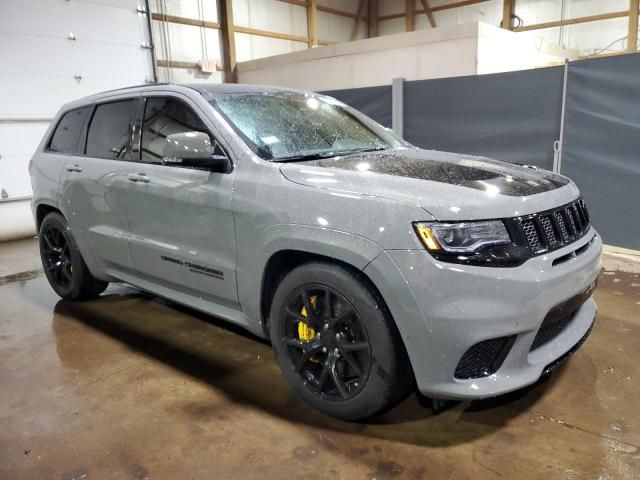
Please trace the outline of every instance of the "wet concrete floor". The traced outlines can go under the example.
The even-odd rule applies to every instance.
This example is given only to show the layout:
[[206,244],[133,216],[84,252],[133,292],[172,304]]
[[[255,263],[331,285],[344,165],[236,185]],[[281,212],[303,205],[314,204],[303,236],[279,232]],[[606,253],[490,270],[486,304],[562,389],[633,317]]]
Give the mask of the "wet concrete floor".
[[435,416],[413,396],[381,418],[369,424],[351,424],[331,419],[310,409],[292,395],[280,373],[268,345],[220,321],[120,285],[112,285],[99,300],[77,304],[59,300],[40,273],[12,276],[0,283],[0,479],[392,479],[492,478],[597,479],[640,479],[640,269],[628,272],[604,269],[596,294],[599,312],[594,332],[580,351],[546,380],[529,389],[490,401],[460,403]]

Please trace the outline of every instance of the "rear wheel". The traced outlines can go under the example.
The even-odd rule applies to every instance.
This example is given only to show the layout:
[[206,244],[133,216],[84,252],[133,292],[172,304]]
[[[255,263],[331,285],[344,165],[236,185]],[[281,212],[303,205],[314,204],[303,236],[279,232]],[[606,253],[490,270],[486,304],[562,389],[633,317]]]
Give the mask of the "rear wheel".
[[406,354],[392,319],[378,293],[358,274],[337,265],[321,263],[308,263],[293,270],[280,282],[273,299],[271,313],[271,339],[281,369],[294,390],[308,403],[324,413],[346,420],[362,420],[382,412],[406,396],[412,384],[412,377]]
[[96,297],[106,289],[108,283],[94,278],[89,271],[77,247],[65,218],[57,212],[51,212],[44,218],[39,231],[39,245],[41,258],[46,277],[56,293],[62,298],[76,300]]

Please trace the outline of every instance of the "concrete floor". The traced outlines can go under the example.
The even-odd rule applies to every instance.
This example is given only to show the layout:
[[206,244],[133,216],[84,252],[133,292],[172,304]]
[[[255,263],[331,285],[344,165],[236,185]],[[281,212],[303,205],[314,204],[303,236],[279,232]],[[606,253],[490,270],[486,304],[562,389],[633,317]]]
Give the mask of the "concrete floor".
[[474,403],[460,403],[435,416],[413,396],[379,420],[368,424],[351,424],[337,421],[310,410],[290,393],[266,344],[219,321],[120,285],[111,286],[98,301],[71,304],[56,297],[41,273],[17,274],[33,270],[34,241],[0,245],[0,259],[7,274],[0,278],[0,479],[253,479],[423,479],[464,478],[625,479],[640,478],[640,278],[638,264],[608,258],[596,294],[600,310],[595,330],[582,349],[546,381],[508,397]]

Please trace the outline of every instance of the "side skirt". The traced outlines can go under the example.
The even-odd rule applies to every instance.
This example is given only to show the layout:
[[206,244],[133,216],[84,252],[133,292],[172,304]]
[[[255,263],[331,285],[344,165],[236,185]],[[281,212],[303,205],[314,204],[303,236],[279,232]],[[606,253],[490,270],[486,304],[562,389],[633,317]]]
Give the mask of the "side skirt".
[[188,293],[182,292],[130,274],[122,271],[109,268],[107,274],[135,287],[150,293],[189,307],[207,314],[217,317],[246,329],[253,334],[261,338],[266,338],[264,330],[260,322],[254,320],[245,315],[241,310],[220,304]]

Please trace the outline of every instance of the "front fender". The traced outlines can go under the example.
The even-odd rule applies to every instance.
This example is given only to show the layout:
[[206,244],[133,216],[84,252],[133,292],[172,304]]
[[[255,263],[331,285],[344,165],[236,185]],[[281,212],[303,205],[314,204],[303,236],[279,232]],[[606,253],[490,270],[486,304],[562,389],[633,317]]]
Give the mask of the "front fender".
[[315,226],[294,224],[279,224],[271,227],[264,231],[263,240],[260,251],[247,255],[239,256],[237,272],[239,298],[243,309],[248,317],[262,321],[260,304],[262,285],[266,267],[271,257],[279,252],[290,250],[325,256],[348,264],[360,270],[364,269],[370,262],[384,251],[381,246],[371,240],[364,237],[332,229]]

